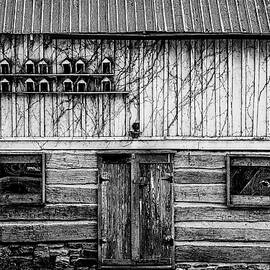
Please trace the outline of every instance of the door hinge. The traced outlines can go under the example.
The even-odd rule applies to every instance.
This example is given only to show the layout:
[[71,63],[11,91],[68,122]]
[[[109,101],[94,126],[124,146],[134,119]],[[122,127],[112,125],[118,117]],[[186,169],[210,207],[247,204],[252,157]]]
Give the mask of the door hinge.
[[173,173],[165,173],[163,177],[161,179],[165,181],[169,181],[171,184],[173,181]]
[[106,172],[101,172],[99,178],[100,183],[104,182],[105,181],[109,181],[110,179],[110,175],[111,177],[110,173]]
[[166,245],[173,246],[174,244],[174,240],[172,236],[168,235],[164,237],[163,240],[164,244]]
[[148,180],[147,177],[140,177],[139,181],[138,185],[139,183],[139,186],[146,186],[148,184]]
[[106,243],[107,243],[107,239],[104,237],[100,239],[99,240],[100,245],[102,245]]

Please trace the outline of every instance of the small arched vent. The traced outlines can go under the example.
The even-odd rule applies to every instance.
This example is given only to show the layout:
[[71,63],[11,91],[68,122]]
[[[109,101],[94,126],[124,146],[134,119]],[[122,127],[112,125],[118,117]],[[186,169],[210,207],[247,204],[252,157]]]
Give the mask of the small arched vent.
[[83,73],[85,70],[85,64],[80,58],[76,63],[75,65],[76,73]]
[[45,60],[41,60],[38,64],[38,70],[40,74],[47,74],[48,72],[48,65],[46,61]]
[[39,91],[42,92],[47,92],[51,91],[49,89],[49,83],[46,79],[42,79],[39,83]]
[[27,74],[33,74],[35,71],[35,66],[33,61],[29,59],[25,64],[25,69]]
[[5,59],[3,60],[2,60],[0,64],[1,68],[1,73],[4,74],[9,74],[10,72],[10,66],[9,62]]
[[110,82],[109,78],[105,77],[107,78],[104,78],[101,82],[101,90],[104,92],[110,92],[111,90],[111,80]]
[[72,73],[72,67],[71,62],[67,59],[62,62],[63,72],[64,74],[68,74]]
[[64,80],[63,84],[64,92],[72,92],[73,90],[73,82],[69,79],[65,79],[67,80]]
[[26,91],[27,92],[35,92],[35,82],[30,78],[29,78],[25,81]]
[[0,82],[1,86],[1,92],[5,93],[10,92],[10,84],[8,80],[6,79],[4,79]]
[[111,61],[107,58],[105,58],[102,62],[102,73],[105,74],[110,74],[111,72]]
[[81,79],[82,80],[78,81],[77,86],[77,92],[86,92],[86,85],[87,85],[85,81]]

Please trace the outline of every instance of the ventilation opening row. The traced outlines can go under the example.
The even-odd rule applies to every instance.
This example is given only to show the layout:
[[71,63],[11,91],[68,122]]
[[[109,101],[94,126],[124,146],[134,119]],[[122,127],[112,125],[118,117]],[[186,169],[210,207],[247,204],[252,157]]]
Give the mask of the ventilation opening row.
[[[31,60],[27,60],[25,64],[24,63],[24,67],[26,74],[32,74],[36,73],[45,74],[51,73],[49,71],[49,64],[43,59],[37,63],[37,65]],[[75,62],[75,64],[72,64],[71,60],[66,59],[61,63],[62,69],[62,73],[66,74],[77,73],[85,73],[86,71],[86,65],[84,61],[80,59]],[[112,72],[112,67],[111,62],[109,59],[105,58],[102,62],[101,68],[101,72],[104,74],[111,74]],[[5,59],[0,62],[0,73],[3,74],[8,74],[12,73],[11,69],[11,65],[7,59]]]
[[[27,92],[52,92],[52,88],[50,82],[45,79],[41,80],[37,83],[30,78],[25,81],[24,86],[24,91]],[[89,91],[86,81],[82,79],[74,83],[71,79],[67,79],[62,82],[63,92],[85,92]],[[112,84],[109,78],[104,78],[101,82],[100,87],[99,85],[99,90],[103,92],[111,92],[112,90]],[[6,79],[3,79],[0,83],[0,90],[3,94],[4,93],[12,92],[12,86],[11,82]]]

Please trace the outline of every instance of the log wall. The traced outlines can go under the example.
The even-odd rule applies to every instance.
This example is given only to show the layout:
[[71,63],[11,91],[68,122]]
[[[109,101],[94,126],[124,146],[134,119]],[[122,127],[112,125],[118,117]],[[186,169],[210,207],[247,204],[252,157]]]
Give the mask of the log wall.
[[[187,262],[230,263],[270,263],[269,253],[270,249],[270,210],[266,208],[237,208],[231,209],[226,206],[225,162],[226,152],[194,151],[180,151],[175,154],[174,163],[174,219],[175,241],[175,259],[177,264]],[[46,204],[42,206],[0,206],[0,238],[1,244],[0,249],[5,245],[13,247],[29,246],[44,249],[64,248],[73,250],[76,245],[80,251],[73,259],[72,267],[82,259],[97,259],[97,193],[98,189],[97,174],[97,153],[93,151],[51,151],[46,154]],[[67,260],[71,263],[72,258],[65,254]],[[86,251],[82,251],[82,246],[86,246]]]
[[175,186],[174,190],[175,206],[175,241],[176,246],[175,253],[177,262],[197,261],[204,262],[220,262],[255,263],[270,262],[269,251],[270,253],[270,240],[269,236],[270,226],[270,210],[266,208],[237,208],[231,209],[226,206],[226,178],[225,161],[226,152],[217,152],[203,151],[201,152],[191,151],[189,152],[178,152],[175,157]]
[[[13,95],[1,94],[0,133],[1,137],[117,137],[127,137],[134,121],[140,122],[141,137],[267,137],[269,133],[269,48],[269,40],[240,39],[148,40],[104,40],[67,38],[63,39],[40,35],[0,35],[0,60],[9,59],[12,73],[23,77],[6,77],[11,83]],[[83,95],[55,94],[63,91],[63,78],[58,76],[47,76],[52,94],[22,94],[25,90],[25,63],[29,58],[37,65],[39,60],[44,59],[49,63],[49,74],[63,74],[61,62],[67,58],[74,64],[80,58],[86,63],[86,72],[93,75],[86,78],[88,92],[99,92],[101,83],[101,63],[105,57],[112,60],[112,91],[128,94],[91,94]],[[79,76],[66,76],[72,79],[76,88]],[[36,85],[45,76],[34,77]]]
[[16,205],[0,206],[0,250],[1,254],[0,267],[2,269],[9,267],[8,269],[32,269],[33,266],[42,269],[74,269],[75,265],[79,267],[92,264],[96,265],[97,257],[97,162],[96,153],[90,151],[86,152],[51,152],[46,154],[46,200],[45,205],[35,206],[31,205],[25,206]]

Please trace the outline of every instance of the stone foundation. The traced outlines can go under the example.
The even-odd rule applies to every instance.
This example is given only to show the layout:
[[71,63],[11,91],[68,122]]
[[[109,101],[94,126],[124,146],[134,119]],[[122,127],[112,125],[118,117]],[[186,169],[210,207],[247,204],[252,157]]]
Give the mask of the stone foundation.
[[93,243],[81,242],[72,242],[70,243],[65,243],[53,244],[48,243],[40,244],[28,244],[18,245],[14,244],[10,245],[0,246],[0,269],[11,270],[49,270],[53,269],[60,270],[64,269],[71,270],[89,270],[96,269],[96,262],[97,254],[96,250],[93,250]]
[[[97,255],[96,247],[94,243],[80,242],[71,242],[67,243],[61,243],[57,244],[53,243],[31,244],[25,244],[21,245],[17,244],[4,245],[0,245],[0,269],[9,270],[89,270],[97,269],[96,261]],[[176,264],[176,270],[270,270],[270,264],[248,264],[240,263],[242,264],[204,263],[200,263],[180,263]]]
[[238,264],[231,264],[225,263],[227,264],[217,263],[210,263],[212,264],[204,263],[182,263],[180,264],[176,264],[176,270],[270,270],[270,264],[242,264],[244,263]]

